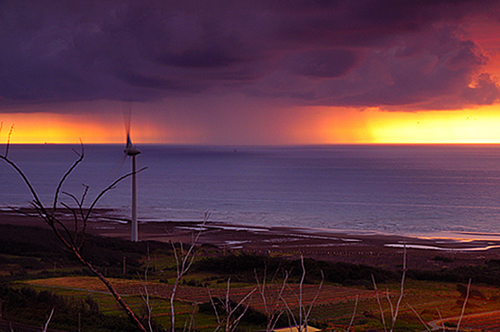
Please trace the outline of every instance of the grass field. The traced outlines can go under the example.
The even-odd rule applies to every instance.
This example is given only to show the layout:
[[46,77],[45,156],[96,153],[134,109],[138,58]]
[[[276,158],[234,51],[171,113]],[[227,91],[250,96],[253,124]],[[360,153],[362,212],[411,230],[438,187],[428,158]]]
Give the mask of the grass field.
[[[344,287],[326,284],[321,288],[310,318],[314,321],[339,328],[347,326],[351,320],[357,295],[358,301],[354,324],[359,329],[363,327],[372,328],[380,327],[380,311],[374,290],[368,290],[363,287]],[[427,322],[437,320],[441,317],[450,318],[459,316],[463,305],[463,294],[457,290],[457,284],[450,283],[406,280],[405,291],[398,320],[400,328],[413,330],[424,329],[410,306]],[[18,284],[27,285],[38,290],[49,290],[57,294],[70,297],[81,298],[91,295],[105,314],[122,315],[121,310],[102,284],[96,277],[70,276],[57,278],[30,280]],[[177,293],[176,304],[177,320],[181,328],[196,310],[192,303],[209,303],[207,288],[182,285]],[[500,304],[500,290],[496,287],[480,285],[473,285],[471,295],[466,307],[466,315],[497,311]],[[154,319],[164,326],[170,326],[170,308],[169,301],[172,285],[151,281],[146,284],[150,296]],[[141,296],[144,292],[144,283],[139,280],[121,279],[111,279],[118,290],[138,313],[144,310],[144,302]],[[387,285],[379,284],[379,294],[386,319],[390,321],[390,306],[386,296],[387,288],[389,297],[394,305],[399,294],[399,284],[393,283]],[[476,327],[490,324],[500,323],[500,314],[491,313],[481,316],[472,316],[463,320],[463,326]],[[196,315],[196,329],[210,331],[217,325],[214,315],[200,313]],[[292,310],[298,310],[299,302],[295,295],[299,293],[299,284],[292,284],[283,296]],[[238,301],[251,291],[256,285],[240,284],[231,289],[231,299]],[[318,291],[318,285],[303,285],[303,304],[309,306]],[[251,308],[263,311],[263,301],[257,292],[251,299]],[[213,296],[223,297],[225,289],[210,289]],[[268,289],[268,301],[273,300],[272,296],[278,290]],[[457,319],[450,319],[448,325],[456,324]]]
[[[283,280],[283,271],[290,271],[286,289],[282,295],[281,307],[284,300],[294,313],[298,317],[301,268],[300,262],[282,254],[258,256],[239,252],[229,253],[212,247],[208,250],[201,246],[194,265],[184,277],[176,294],[175,304],[176,328],[183,329],[190,325],[199,332],[212,331],[218,325],[209,297],[225,298],[227,281],[231,277],[230,300],[238,302],[256,287],[256,274],[262,279],[264,268],[268,269],[268,279],[277,270],[275,284],[266,290],[266,302],[271,303],[277,299],[277,294]],[[379,295],[386,323],[389,324],[391,308],[388,297],[393,307],[399,295],[399,273],[370,266],[343,263],[339,264],[310,259],[305,261],[307,275],[302,288],[302,303],[307,309],[317,295],[309,321],[311,325],[334,330],[343,330],[350,324],[357,297],[358,301],[354,319],[355,331],[382,330],[380,310],[370,277],[374,274],[378,283]],[[32,231],[14,227],[5,229],[0,238],[9,241],[9,245],[0,246],[0,276],[4,284],[20,289],[26,286],[39,292],[49,291],[65,298],[70,302],[79,303],[90,297],[99,306],[99,314],[124,317],[124,314],[106,288],[97,278],[88,276],[86,271],[69,256],[62,255],[58,246],[46,246],[42,239],[43,230],[37,228]],[[462,326],[478,329],[500,325],[500,289],[497,285],[500,268],[500,262],[492,260],[483,265],[475,267],[470,266],[457,270],[438,271],[434,274],[421,274],[429,279],[421,280],[407,278],[396,326],[398,331],[419,331],[426,330],[413,310],[426,322],[432,322],[443,318],[447,325],[453,326],[461,312],[469,273],[475,273],[491,283],[485,284],[473,283]],[[170,327],[170,298],[176,275],[171,245],[164,243],[132,243],[120,240],[106,241],[102,238],[89,238],[89,250],[116,289],[140,317],[147,317],[143,297],[147,289],[154,320],[166,329]],[[239,324],[241,331],[263,330],[262,314],[265,310],[263,300],[259,293],[255,292],[249,301],[250,307],[260,313],[260,318],[255,314]],[[65,323],[70,331],[76,326],[76,315],[72,312],[67,315],[70,321]],[[38,325],[45,319],[47,308],[39,305],[35,310],[40,311]],[[3,304],[2,311],[14,320],[16,311]],[[325,275],[324,283],[318,295],[318,290],[321,279],[321,270]],[[143,282],[146,276],[147,269],[147,283]],[[290,323],[285,319],[283,324]]]

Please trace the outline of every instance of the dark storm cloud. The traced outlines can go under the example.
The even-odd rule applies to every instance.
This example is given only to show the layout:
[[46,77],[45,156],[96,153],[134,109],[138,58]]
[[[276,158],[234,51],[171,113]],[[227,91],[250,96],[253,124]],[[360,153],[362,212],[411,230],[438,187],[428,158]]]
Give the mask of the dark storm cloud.
[[292,59],[289,65],[289,69],[296,74],[305,76],[321,78],[332,78],[340,76],[348,72],[356,63],[356,54],[352,51],[340,49],[336,49],[332,50],[317,50],[299,54]]
[[498,15],[497,1],[458,1],[341,0],[239,1],[235,0],[197,1],[88,1],[72,2],[54,1],[3,1],[0,5],[0,99],[5,103],[16,101],[37,102],[105,99],[146,101],[176,95],[187,95],[213,91],[241,91],[255,96],[276,98],[287,97],[305,103],[344,106],[396,106],[444,109],[495,103],[499,97],[499,87],[489,74],[480,72],[488,60],[479,47],[460,30],[460,25],[466,17],[474,15]]

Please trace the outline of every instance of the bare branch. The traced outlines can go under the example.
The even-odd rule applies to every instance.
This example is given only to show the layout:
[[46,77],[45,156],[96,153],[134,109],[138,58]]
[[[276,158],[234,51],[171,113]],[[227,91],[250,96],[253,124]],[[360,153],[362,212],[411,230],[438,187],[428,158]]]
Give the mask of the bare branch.
[[176,264],[176,272],[177,276],[173,286],[171,295],[170,299],[171,315],[171,332],[175,332],[175,312],[174,301],[177,290],[180,283],[183,278],[190,268],[194,260],[195,256],[193,252],[196,246],[200,236],[206,223],[207,223],[210,216],[210,212],[206,211],[204,214],[203,222],[201,227],[197,234],[192,236],[192,241],[189,247],[186,252],[184,249],[183,242],[179,243],[179,249],[176,248],[175,243],[172,242],[172,248]]
[[[57,217],[54,212],[49,213],[39,198],[37,193],[29,180],[25,174],[13,161],[8,158],[8,153],[4,156],[0,156],[0,160],[4,160],[8,164],[19,174],[27,187],[33,199],[32,204],[40,218],[48,225],[59,240],[66,248],[72,252],[80,263],[85,266],[95,275],[100,279],[111,293],[127,315],[140,331],[147,332],[138,318],[132,310],[118,293],[114,287],[105,276],[88,261],[85,259],[80,251],[81,245],[83,245],[83,237],[85,233],[85,223],[82,232],[82,238],[80,246],[76,244],[71,232]],[[132,174],[127,174],[115,181],[95,198],[85,215],[84,222],[86,223],[93,209],[99,200],[104,194],[115,186],[119,182]],[[58,195],[62,184],[74,168],[73,166],[69,172],[65,173],[56,190],[56,195]],[[59,230],[58,226],[62,227],[64,231],[69,237],[69,242]],[[57,205],[58,198],[55,196],[54,201]],[[80,163],[77,160],[74,165]],[[81,204],[78,209],[82,209]]]
[[417,312],[410,304],[406,303],[408,306],[413,312],[417,317],[419,320],[429,332],[431,332],[431,328],[428,325]]
[[[225,332],[233,332],[237,327],[239,323],[243,317],[246,313],[250,305],[250,300],[257,288],[255,288],[247,294],[231,309],[230,292],[230,278],[228,278],[225,297],[223,302],[220,298],[219,300],[222,304],[226,315],[225,319],[220,319],[216,304],[213,301],[212,297],[210,296],[212,305],[214,309],[218,322],[218,325],[214,332],[222,328],[223,325],[225,325]],[[243,311],[239,316],[232,320],[233,316],[236,312],[245,302],[247,303]]]
[[436,309],[438,313],[439,319],[440,319],[443,331],[444,332],[445,332],[445,327],[441,313],[437,307]]
[[[386,291],[386,298],[389,305],[391,317],[391,322],[393,322],[394,316],[394,307],[390,298],[389,290],[387,286]],[[392,332],[392,328],[391,326],[391,330]]]
[[216,305],[213,300],[213,298],[210,291],[210,289],[207,285],[207,289],[210,300],[215,313],[218,325],[218,326],[214,332],[218,330],[222,325],[221,321]]
[[43,211],[43,213],[46,213],[40,200],[34,188],[31,184],[29,180],[22,170],[12,161],[6,156],[1,156],[0,154],[0,159],[3,160],[9,164],[21,177],[28,188],[30,192],[31,196],[32,195],[35,206],[39,206]]
[[349,325],[346,331],[347,332],[349,332],[354,322],[354,321],[356,314],[357,308],[359,297],[360,296],[356,295],[355,306],[354,304],[353,314],[351,318],[350,324]]
[[144,292],[144,294],[141,290],[141,297],[146,306],[148,323],[149,331],[153,332],[152,321],[152,313],[153,307],[151,304],[150,297],[147,285],[148,281],[148,275],[147,275],[149,267],[149,263],[148,263],[145,269],[144,275],[144,279],[142,279],[140,274],[138,273],[140,272],[137,273],[140,280],[143,286]]
[[[88,185],[82,184],[82,185],[84,188],[84,192],[83,192],[79,206],[83,206],[85,199],[88,193],[89,187]],[[83,211],[82,209],[82,218],[84,218]]]
[[372,273],[372,281],[374,286],[376,298],[378,304],[381,317],[382,325],[384,329],[384,332],[387,332],[387,330],[384,315],[380,299],[377,286],[374,275]]
[[60,191],[63,185],[67,178],[79,164],[83,161],[84,155],[84,151],[83,142],[81,142],[81,152],[79,155],[79,157],[72,165],[64,174],[59,182],[55,192],[54,194],[53,207],[53,212],[51,213],[55,214],[57,207],[58,200]]
[[301,265],[303,271],[299,286],[299,294],[296,294],[290,286],[287,288],[294,294],[298,301],[299,311],[299,320],[297,320],[286,300],[282,298],[283,303],[284,303],[289,314],[292,317],[294,324],[297,328],[299,332],[304,332],[303,328],[307,330],[308,320],[313,308],[322,288],[323,283],[324,279],[323,271],[321,271],[322,279],[315,296],[311,302],[308,309],[306,311],[306,307],[303,302],[303,284],[305,279],[306,271],[303,257],[301,254]]
[[[294,314],[287,301],[283,298],[282,299],[282,300],[287,310],[289,318],[291,317],[293,321],[293,326],[297,326],[299,328],[299,332],[300,330],[299,325]],[[291,291],[291,289],[288,285],[288,289],[290,289]]]
[[67,204],[63,202],[61,204],[69,211],[70,211],[73,216],[74,226],[74,235],[76,239],[78,228],[78,218],[77,211],[73,208],[71,207]]
[[246,313],[250,305],[250,299],[255,291],[257,291],[255,287],[251,292],[246,295],[235,307],[230,313],[231,317],[239,307],[246,301],[247,301],[247,305],[245,307],[244,311],[234,320],[229,329],[226,331],[231,332],[235,330],[240,321]]
[[[270,303],[268,303],[266,293],[268,288],[266,283],[267,279],[267,265],[264,271],[264,275],[261,283],[258,277],[256,269],[254,272],[257,284],[257,288],[261,296],[267,320],[266,331],[269,332],[273,330],[280,318],[284,311],[279,308],[283,292],[286,288],[288,278],[288,274],[285,270],[285,277],[277,294],[274,299],[270,298]],[[273,285],[274,276],[271,282],[271,288]]]
[[128,173],[122,176],[117,179],[106,188],[100,192],[92,202],[89,207],[86,215],[84,219],[88,220],[95,207],[101,198],[109,191],[115,188],[116,185],[125,179],[133,175],[141,172],[147,169],[147,167],[144,167],[135,172]]
[[[400,293],[397,301],[394,307],[391,300],[388,289],[386,289],[386,295],[387,301],[389,305],[391,317],[391,327],[390,332],[394,331],[395,324],[398,316],[401,303],[404,296],[404,285],[406,274],[407,267],[406,266],[406,243],[404,244],[403,263],[403,270],[402,277],[400,285]],[[376,291],[376,297],[380,312],[383,326],[385,332],[387,332],[384,315],[378,292],[378,290],[373,273],[372,275],[372,279],[375,291]]]
[[324,282],[324,275],[322,270],[321,273],[322,279],[321,281],[315,296],[309,306],[309,308],[304,318],[304,325],[305,329],[307,329],[309,318],[310,315],[317,299],[318,298]]
[[7,144],[6,145],[5,158],[8,158],[8,153],[9,153],[11,137],[13,132],[14,126],[14,124],[13,124],[10,129],[8,136]]
[[[83,206],[85,198],[88,192],[89,186],[84,185],[84,191],[80,200],[73,194],[66,192],[61,192],[71,198],[75,203],[78,207],[78,212],[74,211],[74,221],[75,219],[74,226],[74,242],[76,247],[80,249],[83,245],[85,237],[86,229],[88,220],[86,220],[85,210]],[[83,225],[80,234],[78,231],[79,225],[78,214],[80,217]],[[64,203],[60,203],[64,206],[69,210],[72,211],[74,210]],[[78,239],[79,233],[81,237],[79,241]]]
[[468,283],[466,296],[464,300],[460,317],[457,324],[456,331],[457,332],[459,331],[461,322],[463,317],[465,313],[466,305],[468,301],[470,293],[471,281],[473,280],[470,278]]
[[396,305],[394,314],[392,318],[392,322],[391,331],[393,331],[399,311],[400,305],[404,296],[404,286],[407,268],[406,263],[406,258],[407,254],[406,249],[406,242],[404,243],[403,260],[403,269],[400,287],[400,294],[397,302]]
[[48,326],[53,315],[55,308],[52,308],[52,309],[48,318],[44,326],[43,331],[44,332],[46,332],[48,328]]

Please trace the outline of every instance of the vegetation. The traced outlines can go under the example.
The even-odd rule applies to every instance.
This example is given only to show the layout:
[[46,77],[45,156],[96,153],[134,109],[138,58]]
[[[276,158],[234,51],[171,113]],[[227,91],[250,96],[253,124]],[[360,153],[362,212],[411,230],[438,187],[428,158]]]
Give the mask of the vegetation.
[[442,269],[438,271],[427,271],[419,270],[409,271],[409,276],[414,279],[418,280],[441,281],[460,283],[466,283],[469,278],[473,279],[475,283],[491,285],[496,286],[500,286],[500,260],[495,259],[487,261],[485,265],[479,266],[462,266],[450,269]]
[[[62,191],[63,184],[84,158],[83,144],[76,160],[63,175],[56,187],[52,206],[44,206],[24,172],[8,157],[10,142],[1,158],[17,172],[27,186],[32,197],[32,210],[42,221],[47,228],[0,225],[0,317],[37,326],[49,326],[68,331],[163,331],[167,325],[170,331],[221,331],[228,332],[262,330],[270,331],[275,327],[286,325],[298,326],[300,332],[309,324],[335,331],[350,331],[353,326],[356,330],[415,331],[431,327],[426,323],[441,317],[461,316],[457,321],[446,321],[447,326],[455,326],[458,331],[467,307],[472,312],[482,312],[497,308],[500,297],[498,289],[481,286],[471,289],[471,276],[477,282],[496,286],[500,284],[500,261],[493,260],[480,267],[463,267],[438,271],[406,271],[406,253],[401,274],[369,266],[340,263],[330,263],[311,259],[289,260],[277,257],[232,253],[227,255],[223,253],[195,259],[197,236],[190,245],[147,242],[138,243],[92,236],[86,233],[87,225],[98,201],[117,184],[136,172],[123,175],[100,192],[88,205],[85,201],[88,191],[86,186],[80,197]],[[484,321],[500,321],[500,316],[493,315]],[[462,283],[469,283],[450,288],[450,282]],[[448,258],[437,256],[433,260],[445,262]],[[151,261],[151,252],[156,258]]]
[[[273,257],[247,254],[243,253],[235,253],[223,256],[203,258],[193,265],[193,271],[204,271],[214,273],[222,273],[232,276],[232,281],[255,282],[254,271],[261,272],[265,269],[269,271],[289,271],[291,281],[298,282],[302,272],[300,260],[287,260],[280,257]],[[343,263],[339,262],[334,263],[305,258],[304,262],[307,273],[305,284],[316,284],[320,282],[323,275],[325,281],[344,285],[363,285],[368,287],[372,287],[372,275],[376,277],[380,282],[392,282],[397,281],[400,277],[398,273],[365,265]]]
[[[27,275],[34,271],[38,271],[38,275],[47,277],[74,274],[89,274],[87,270],[82,270],[81,266],[74,256],[59,244],[56,237],[51,230],[45,228],[28,226],[20,226],[5,224],[0,224],[0,271],[10,271],[9,275],[0,275],[0,280],[6,281],[11,280],[17,280],[24,277],[31,277]],[[82,251],[95,266],[105,271],[107,276],[122,278],[137,278],[137,272],[143,272],[143,259],[149,251],[159,255],[170,255],[171,250],[167,244],[152,241],[146,242],[132,242],[113,238],[109,238],[87,235],[86,244]],[[126,269],[122,268],[125,260]]]
[[[161,331],[168,325],[170,331],[181,328],[185,331],[220,331],[230,332],[264,329],[270,332],[275,326],[292,325],[300,327],[299,332],[310,323],[333,330],[349,330],[355,325],[357,330],[412,331],[430,327],[425,323],[437,318],[436,314],[430,312],[428,302],[432,307],[443,306],[445,317],[460,315],[460,320],[446,323],[459,329],[467,305],[477,311],[496,306],[500,296],[497,289],[471,289],[471,276],[477,282],[498,286],[500,278],[500,261],[493,260],[481,267],[463,267],[438,271],[406,271],[406,253],[401,274],[364,265],[325,262],[311,259],[289,260],[277,257],[252,255],[240,253],[220,254],[195,259],[196,235],[190,245],[147,242],[138,243],[86,235],[87,223],[99,199],[121,181],[134,173],[125,174],[100,192],[88,206],[84,208],[88,188],[84,188],[81,196],[60,192],[65,180],[83,159],[83,145],[77,159],[62,177],[56,188],[51,208],[44,206],[24,174],[8,156],[9,143],[5,152],[0,158],[15,169],[28,187],[33,199],[31,207],[49,229],[0,225],[0,317],[40,326],[51,322],[52,326],[69,331],[89,330],[94,331]],[[468,287],[459,284],[454,290],[443,291],[439,300],[429,298],[429,287],[437,287],[441,284],[428,281],[464,283],[468,280]],[[36,279],[67,275],[67,278],[55,278],[50,292],[39,287],[48,286]],[[72,203],[61,202],[60,197],[63,193]],[[433,260],[444,261],[448,258],[437,256]],[[96,280],[100,280],[102,289],[94,285]],[[349,291],[334,285],[350,286]],[[155,253],[155,262],[151,264],[151,253]],[[80,277],[89,274],[96,277],[88,279]],[[427,282],[413,288],[421,279]],[[111,295],[114,299],[114,306],[108,302]],[[362,309],[362,316],[357,313],[358,307]],[[206,293],[199,290],[206,287]]]
[[[128,320],[96,278],[85,277],[88,273],[50,237],[52,232],[42,228],[0,225],[0,270],[5,272],[0,290],[3,318],[42,327],[51,309],[55,310],[49,327],[69,331],[77,331],[80,316],[81,331],[136,331],[136,327]],[[302,272],[300,260],[289,260],[279,257],[220,252],[210,247],[210,256],[200,254],[179,286],[183,298],[197,298],[191,302],[176,301],[176,329],[183,329],[191,325],[191,331],[214,331],[218,325],[213,306],[218,310],[220,321],[224,320],[226,300],[224,296],[228,278],[231,278],[231,294],[227,302],[230,308],[236,308],[238,301],[255,287],[257,277],[261,284],[267,270],[268,276],[267,285],[276,290],[288,278],[286,284],[297,292]],[[355,312],[353,323],[357,331],[373,329],[383,330],[380,320],[380,311],[370,279],[374,275],[381,293],[382,306],[386,316],[390,316],[385,294],[387,288],[394,303],[399,293],[400,274],[385,270],[361,265],[331,263],[304,258],[304,266],[307,272],[304,282],[304,291],[315,293],[323,272],[325,285],[320,299],[311,311],[310,325],[337,330],[346,330]],[[143,321],[147,321],[147,310],[140,293],[144,285],[149,288],[153,330],[163,330],[170,325],[170,290],[176,278],[176,266],[170,244],[153,242],[134,242],[88,236],[86,250],[102,253],[96,257],[95,264],[115,274],[111,280],[120,292],[124,294],[133,309]],[[495,278],[498,272],[498,261],[490,261],[484,267],[466,267],[432,272],[408,271],[404,298],[394,331],[424,330],[423,326],[407,304],[411,305],[426,322],[437,318],[436,306],[443,317],[459,316],[467,291],[467,275],[484,279],[484,283],[475,282],[471,290],[467,313],[495,310],[498,306],[500,295]],[[241,306],[232,313],[233,318],[245,313],[235,330],[262,330],[266,328],[266,310],[256,304],[260,295],[254,292],[251,307]],[[291,315],[298,312],[288,289],[285,297],[293,307],[291,313],[281,312],[276,327],[290,325]],[[340,284],[350,287],[351,294],[343,293],[344,288],[331,288]],[[123,275],[123,256],[131,265]],[[359,294],[359,302],[354,313],[356,301],[354,293]],[[269,287],[267,297],[276,296]],[[208,295],[207,286],[211,289],[212,302]],[[147,267],[147,281],[145,285],[144,274]],[[41,280],[41,278],[60,277],[56,279]],[[147,258],[155,257],[155,264]],[[57,257],[57,265],[54,271],[54,261]],[[449,321],[450,326],[458,322]],[[192,323],[193,313],[196,321]]]
[[17,288],[11,286],[3,285],[0,288],[0,296],[3,308],[2,315],[3,318],[23,322],[30,325],[39,326],[43,326],[51,310],[54,309],[54,314],[51,320],[51,328],[67,331],[77,331],[79,326],[82,331],[127,331],[131,332],[136,331],[135,326],[128,320],[124,317],[113,315],[105,315],[100,312],[98,303],[90,295],[82,299],[77,299],[59,296],[49,291],[41,291],[39,292],[27,287]]

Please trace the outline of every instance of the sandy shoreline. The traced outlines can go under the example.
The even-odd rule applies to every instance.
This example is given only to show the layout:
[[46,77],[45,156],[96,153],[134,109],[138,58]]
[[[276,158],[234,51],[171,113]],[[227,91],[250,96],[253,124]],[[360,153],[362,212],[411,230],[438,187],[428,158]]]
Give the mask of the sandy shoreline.
[[[372,232],[351,232],[337,230],[291,227],[270,227],[211,222],[204,224],[200,221],[184,222],[155,221],[151,222],[144,221],[139,224],[140,240],[151,240],[165,242],[171,241],[188,243],[192,241],[193,235],[202,230],[198,243],[208,247],[216,247],[224,251],[240,251],[263,254],[276,253],[292,257],[301,255],[322,260],[367,264],[382,267],[395,268],[401,265],[403,247],[406,245],[410,266],[430,269],[463,265],[474,265],[481,264],[490,259],[500,259],[500,238],[494,235],[477,233],[459,234],[455,237],[441,237],[437,234],[432,237],[409,237],[400,235],[380,234]],[[93,220],[89,225],[88,232],[97,235],[129,239],[130,226],[118,217],[110,210],[98,210]],[[40,219],[9,211],[0,211],[0,223],[35,226],[44,226]]]

